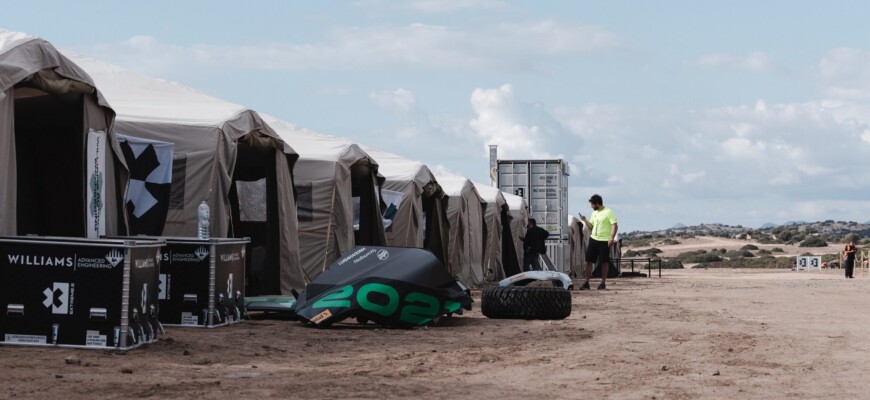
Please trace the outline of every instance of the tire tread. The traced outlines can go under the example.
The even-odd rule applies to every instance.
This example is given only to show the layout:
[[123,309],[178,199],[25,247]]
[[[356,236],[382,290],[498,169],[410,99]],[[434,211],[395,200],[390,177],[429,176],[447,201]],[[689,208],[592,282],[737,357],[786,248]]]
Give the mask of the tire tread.
[[571,293],[567,289],[551,287],[492,287],[484,289],[481,296],[481,308],[483,315],[489,318],[506,319],[539,319],[550,320],[567,318],[571,312]]

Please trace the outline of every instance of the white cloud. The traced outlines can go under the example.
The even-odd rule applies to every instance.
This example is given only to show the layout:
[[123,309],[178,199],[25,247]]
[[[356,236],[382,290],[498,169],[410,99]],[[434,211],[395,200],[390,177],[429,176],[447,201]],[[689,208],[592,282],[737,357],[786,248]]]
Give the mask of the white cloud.
[[377,105],[385,109],[402,113],[407,113],[415,107],[416,103],[415,97],[411,91],[400,88],[392,91],[371,92],[368,97]]
[[[506,23],[492,30],[492,37],[486,41],[491,45],[498,46],[501,52],[509,52],[513,49],[523,52],[533,49],[539,55],[580,54],[602,49],[613,48],[620,45],[620,40],[616,35],[597,26],[574,26],[562,24],[551,20],[545,20],[540,22],[524,23]],[[496,40],[496,35],[504,37]]]
[[539,140],[540,133],[538,127],[524,125],[517,120],[518,115],[515,108],[516,100],[512,86],[506,84],[497,89],[475,89],[471,96],[471,103],[477,115],[475,119],[471,121],[470,125],[484,141],[484,145],[500,145],[499,151],[507,157],[520,153],[530,152],[535,153],[540,151]]
[[[434,116],[419,108],[414,94],[406,89],[399,89],[370,93],[370,100],[398,116],[397,126],[374,136],[373,146],[425,162],[433,161],[433,165],[450,165],[453,170],[465,171],[464,175],[479,180],[487,180],[488,144],[499,144],[499,159],[522,158],[559,158],[568,159],[575,151],[583,146],[583,139],[571,134],[543,105],[520,101],[512,85],[507,84],[493,89],[477,88],[471,93],[470,102],[475,115],[471,117]],[[623,178],[605,174],[590,168],[583,162],[573,162],[571,169],[572,176],[584,177],[584,182],[605,185],[621,182]]]
[[486,9],[498,9],[507,7],[506,3],[502,1],[490,0],[415,0],[407,3],[408,7],[414,10],[427,13],[443,13],[459,11]]
[[[397,118],[395,126],[369,133],[363,141],[367,145],[425,163],[431,167],[435,165],[445,169],[444,165],[449,165],[453,168],[462,168],[477,162],[483,164],[484,162],[478,150],[483,142],[468,128],[468,118],[439,115],[432,115],[418,106],[415,93],[403,88],[390,90],[371,92],[368,97],[372,102],[393,115]],[[480,180],[487,176],[484,169],[476,178]]]
[[549,20],[543,20],[466,29],[457,27],[416,23],[405,26],[334,28],[326,34],[322,41],[313,43],[261,43],[235,46],[203,43],[183,46],[164,42],[150,36],[136,36],[124,41],[75,49],[85,54],[146,73],[166,72],[180,69],[191,70],[202,68],[218,69],[235,68],[294,71],[311,70],[350,70],[369,67],[397,65],[450,70],[499,71],[518,71],[537,72],[554,57],[581,54],[619,46],[619,40],[615,34],[595,26],[569,25]]
[[685,183],[691,183],[699,180],[705,177],[707,172],[703,171],[696,171],[698,172],[694,172],[683,174],[681,177],[682,182]]
[[753,124],[742,122],[737,122],[731,125],[732,130],[736,135],[736,136],[740,138],[744,138],[750,136],[754,129],[755,128]]
[[800,179],[795,172],[788,171],[784,171],[779,174],[775,176],[768,181],[770,185],[775,186],[783,186],[796,185],[801,183]]
[[430,166],[430,171],[437,175],[442,174],[447,174],[451,175],[464,176],[461,172],[453,170],[445,165],[441,164],[435,164],[434,166]]
[[[866,185],[870,185],[870,178],[855,172],[870,169],[870,106],[845,100],[774,104],[761,100],[752,104],[692,110],[635,108],[611,105],[590,105],[576,109],[560,108],[554,113],[574,134],[583,138],[587,146],[575,148],[570,159],[581,166],[602,168],[609,176],[621,178],[605,180],[612,198],[632,199],[626,203],[665,203],[673,206],[661,215],[652,216],[640,209],[619,216],[630,231],[632,220],[650,223],[659,218],[662,228],[678,222],[691,223],[709,222],[746,223],[783,222],[787,220],[829,218],[854,219],[855,209],[866,209]],[[825,206],[832,197],[841,203],[839,209]],[[573,185],[587,177],[572,175]],[[783,204],[803,204],[791,209]],[[781,217],[784,208],[788,208],[787,217]],[[684,220],[690,215],[695,216],[693,221]]]
[[829,207],[832,205],[827,202],[815,200],[816,201],[806,201],[798,202],[790,206],[790,209],[795,213],[811,220],[817,220],[826,219],[825,216]]
[[[554,148],[552,145],[560,140],[571,139],[571,135],[549,112],[539,105],[524,103],[518,100],[512,86],[505,84],[496,89],[475,89],[471,96],[471,104],[477,116],[468,123],[470,127],[484,143],[482,150],[486,153],[489,144],[499,145],[499,156],[505,158],[529,157],[540,158],[562,158],[554,155],[564,149]],[[575,144],[580,142],[574,137]]]
[[733,137],[735,138],[730,138],[721,143],[722,149],[727,156],[734,158],[763,158],[766,154],[766,144],[763,142],[754,142],[748,139],[741,137]]
[[702,56],[695,60],[692,64],[701,67],[725,68],[756,72],[772,72],[780,69],[774,58],[766,53],[757,51],[745,56],[738,56],[721,53],[715,53]]
[[819,74],[827,96],[835,98],[865,100],[870,98],[870,51],[848,48],[838,48],[830,51],[822,58],[819,64]]
[[642,158],[646,160],[652,160],[658,158],[662,155],[662,152],[656,148],[648,144],[644,144],[641,149],[642,154]]

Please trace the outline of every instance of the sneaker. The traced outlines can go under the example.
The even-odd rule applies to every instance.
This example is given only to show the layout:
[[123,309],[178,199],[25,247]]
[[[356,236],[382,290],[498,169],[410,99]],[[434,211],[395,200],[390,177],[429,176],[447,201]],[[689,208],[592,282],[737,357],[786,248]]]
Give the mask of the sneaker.
[[580,287],[579,290],[590,290],[590,286],[588,282],[584,282]]
[[602,290],[606,289],[606,287],[605,283],[601,282],[597,288],[598,290]]

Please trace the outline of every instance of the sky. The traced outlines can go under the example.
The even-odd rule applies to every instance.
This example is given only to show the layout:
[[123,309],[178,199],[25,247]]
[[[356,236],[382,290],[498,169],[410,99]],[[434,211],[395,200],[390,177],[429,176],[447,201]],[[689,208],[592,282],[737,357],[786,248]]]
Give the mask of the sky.
[[621,231],[658,230],[681,224],[719,223],[757,227],[767,223],[832,220],[866,222],[870,216],[870,127],[870,3],[859,1],[659,1],[651,2],[451,0],[267,1],[250,2],[153,0],[145,3],[108,1],[42,1],[47,12],[16,12],[0,14],[0,28],[33,34],[63,48],[159,78],[170,80],[322,133],[341,136],[488,184],[488,144],[499,145],[499,159],[562,158],[570,165],[569,213],[589,213],[588,197],[597,192],[617,216]]

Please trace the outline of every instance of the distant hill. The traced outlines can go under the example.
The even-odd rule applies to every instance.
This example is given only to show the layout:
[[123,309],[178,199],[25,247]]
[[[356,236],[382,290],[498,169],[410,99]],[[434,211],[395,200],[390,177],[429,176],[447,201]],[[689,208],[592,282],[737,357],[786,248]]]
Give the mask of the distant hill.
[[858,241],[862,243],[870,243],[870,223],[859,223],[852,221],[838,221],[829,220],[818,222],[790,221],[778,226],[768,222],[761,228],[754,228],[744,227],[740,225],[734,226],[716,223],[688,226],[678,224],[671,228],[655,231],[637,231],[620,234],[621,238],[628,240],[635,240],[656,238],[705,236],[750,238],[761,243],[798,243],[812,237],[817,237],[829,243],[841,243],[845,241],[847,235],[853,234],[858,236]]
[[777,226],[779,226],[773,223],[766,223],[762,225],[760,229],[765,229],[772,228]]

